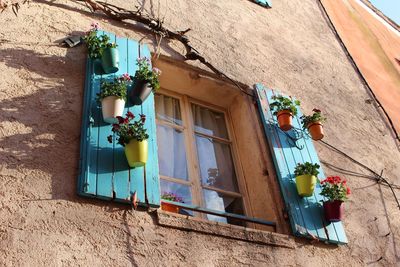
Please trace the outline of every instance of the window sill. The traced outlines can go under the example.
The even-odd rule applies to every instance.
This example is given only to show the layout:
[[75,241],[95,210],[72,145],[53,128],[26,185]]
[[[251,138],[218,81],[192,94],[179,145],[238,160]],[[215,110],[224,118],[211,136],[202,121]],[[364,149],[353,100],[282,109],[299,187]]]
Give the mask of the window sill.
[[158,224],[165,227],[169,227],[178,229],[198,232],[218,236],[251,242],[279,247],[295,249],[295,242],[294,237],[277,233],[264,231],[233,225],[209,221],[205,221],[201,219],[183,215],[157,210]]

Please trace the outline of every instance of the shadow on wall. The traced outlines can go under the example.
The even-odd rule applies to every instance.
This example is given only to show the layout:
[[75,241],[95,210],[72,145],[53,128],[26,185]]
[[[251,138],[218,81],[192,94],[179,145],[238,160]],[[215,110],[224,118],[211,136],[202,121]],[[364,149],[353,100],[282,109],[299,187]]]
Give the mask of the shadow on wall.
[[[90,17],[94,20],[102,19],[103,20],[102,24],[109,24],[125,30],[135,31],[137,33],[142,33],[141,39],[146,37],[152,42],[145,44],[151,45],[154,51],[158,51],[158,42],[154,37],[154,33],[141,23],[129,23],[121,21],[116,21],[111,19],[102,13],[96,13],[90,12],[88,7],[82,3],[81,5],[85,10],[65,4],[47,1],[45,0],[38,0],[34,2],[36,2],[58,8],[61,8],[70,11],[76,12],[86,16]],[[171,41],[167,38],[162,38],[162,47],[165,52],[176,59],[185,60],[185,58],[182,54],[171,47],[170,43]],[[149,12],[151,16],[156,17],[154,9],[154,5],[153,0],[147,0],[141,0],[141,5],[137,8],[142,11],[144,10],[147,3],[147,1],[150,3]],[[102,25],[99,26],[102,27]]]
[[[11,124],[11,127],[25,130],[20,131],[12,129],[10,134],[0,140],[0,159],[7,164],[7,168],[32,171],[39,171],[51,175],[52,191],[52,199],[72,199],[76,194],[76,181],[78,165],[82,102],[85,65],[85,55],[81,48],[68,49],[66,56],[49,55],[22,48],[8,48],[0,50],[0,59],[7,67],[15,69],[16,78],[5,78],[6,82],[21,92],[16,92],[16,98],[11,95],[0,101],[0,124]],[[28,177],[32,182],[46,184],[45,175],[40,174]],[[47,47],[43,47],[44,52]]]

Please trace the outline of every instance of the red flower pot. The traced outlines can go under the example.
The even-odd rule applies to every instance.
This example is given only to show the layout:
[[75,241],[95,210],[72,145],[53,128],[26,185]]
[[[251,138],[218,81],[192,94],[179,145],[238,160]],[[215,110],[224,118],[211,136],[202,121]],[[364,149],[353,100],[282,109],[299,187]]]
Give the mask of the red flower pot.
[[174,205],[169,203],[163,202],[161,202],[161,206],[162,210],[175,213],[179,213],[180,209],[180,207]]
[[324,137],[324,133],[322,125],[320,122],[314,122],[316,123],[312,123],[308,124],[308,130],[313,140],[320,140]]
[[292,117],[293,115],[290,110],[282,110],[277,113],[277,118],[279,126],[283,131],[289,131],[292,127]]
[[333,200],[335,201],[329,201],[323,202],[324,211],[326,220],[330,222],[337,222],[342,220],[344,213],[344,208],[343,201],[337,200]]

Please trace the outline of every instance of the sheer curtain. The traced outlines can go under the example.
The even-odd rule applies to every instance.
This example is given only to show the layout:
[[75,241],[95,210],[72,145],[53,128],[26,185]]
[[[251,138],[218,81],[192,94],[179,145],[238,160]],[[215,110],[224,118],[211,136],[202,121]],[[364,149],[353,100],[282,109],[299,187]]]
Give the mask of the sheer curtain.
[[[197,150],[201,172],[202,183],[211,186],[229,191],[237,192],[238,191],[233,163],[229,145],[209,138],[198,135],[196,135]],[[225,122],[224,115],[193,104],[192,106],[192,110],[194,121],[196,131],[210,135],[223,138],[228,139],[227,129]]]
[[[179,130],[170,126],[158,124],[157,127],[157,137],[159,161],[160,174],[171,177],[183,179],[187,180],[187,171],[186,152],[184,142],[184,134]],[[157,119],[177,125],[182,125],[181,114],[178,100],[164,95],[156,95],[155,99],[156,101],[156,105]]]

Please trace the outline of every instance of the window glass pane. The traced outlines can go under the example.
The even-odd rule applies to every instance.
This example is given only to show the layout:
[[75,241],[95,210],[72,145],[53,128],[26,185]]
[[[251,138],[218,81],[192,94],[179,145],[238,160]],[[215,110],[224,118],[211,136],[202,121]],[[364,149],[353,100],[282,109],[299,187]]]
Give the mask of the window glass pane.
[[192,104],[192,109],[195,131],[206,134],[227,139],[228,139],[228,135],[226,126],[225,121],[224,114],[211,110],[207,108]]
[[188,174],[186,156],[186,152],[184,142],[184,134],[178,130],[171,127],[166,126],[162,125],[157,125],[157,135],[159,170],[159,174],[167,176],[187,180],[188,178]]
[[156,93],[155,98],[156,118],[171,123],[178,125],[182,125],[181,111],[180,108],[179,101],[178,99],[167,96],[165,95],[157,94]]
[[[191,193],[190,188],[189,186],[172,182],[161,179],[160,180],[161,192],[161,196],[165,193],[173,193],[179,197],[181,197],[183,201],[183,203],[190,205],[192,204],[192,197]],[[181,214],[188,215],[192,215],[193,217],[193,212],[188,210],[181,209],[179,213]]]
[[197,150],[200,168],[201,184],[215,187],[224,190],[238,192],[238,187],[230,147],[229,145],[204,137],[196,135]]
[[[214,210],[243,215],[244,215],[244,212],[241,198],[236,198],[224,195],[215,191],[208,190],[204,190],[204,197],[206,208]],[[235,219],[222,217],[208,214],[207,217],[210,220],[220,222],[233,224],[240,225],[246,225],[243,221]]]

